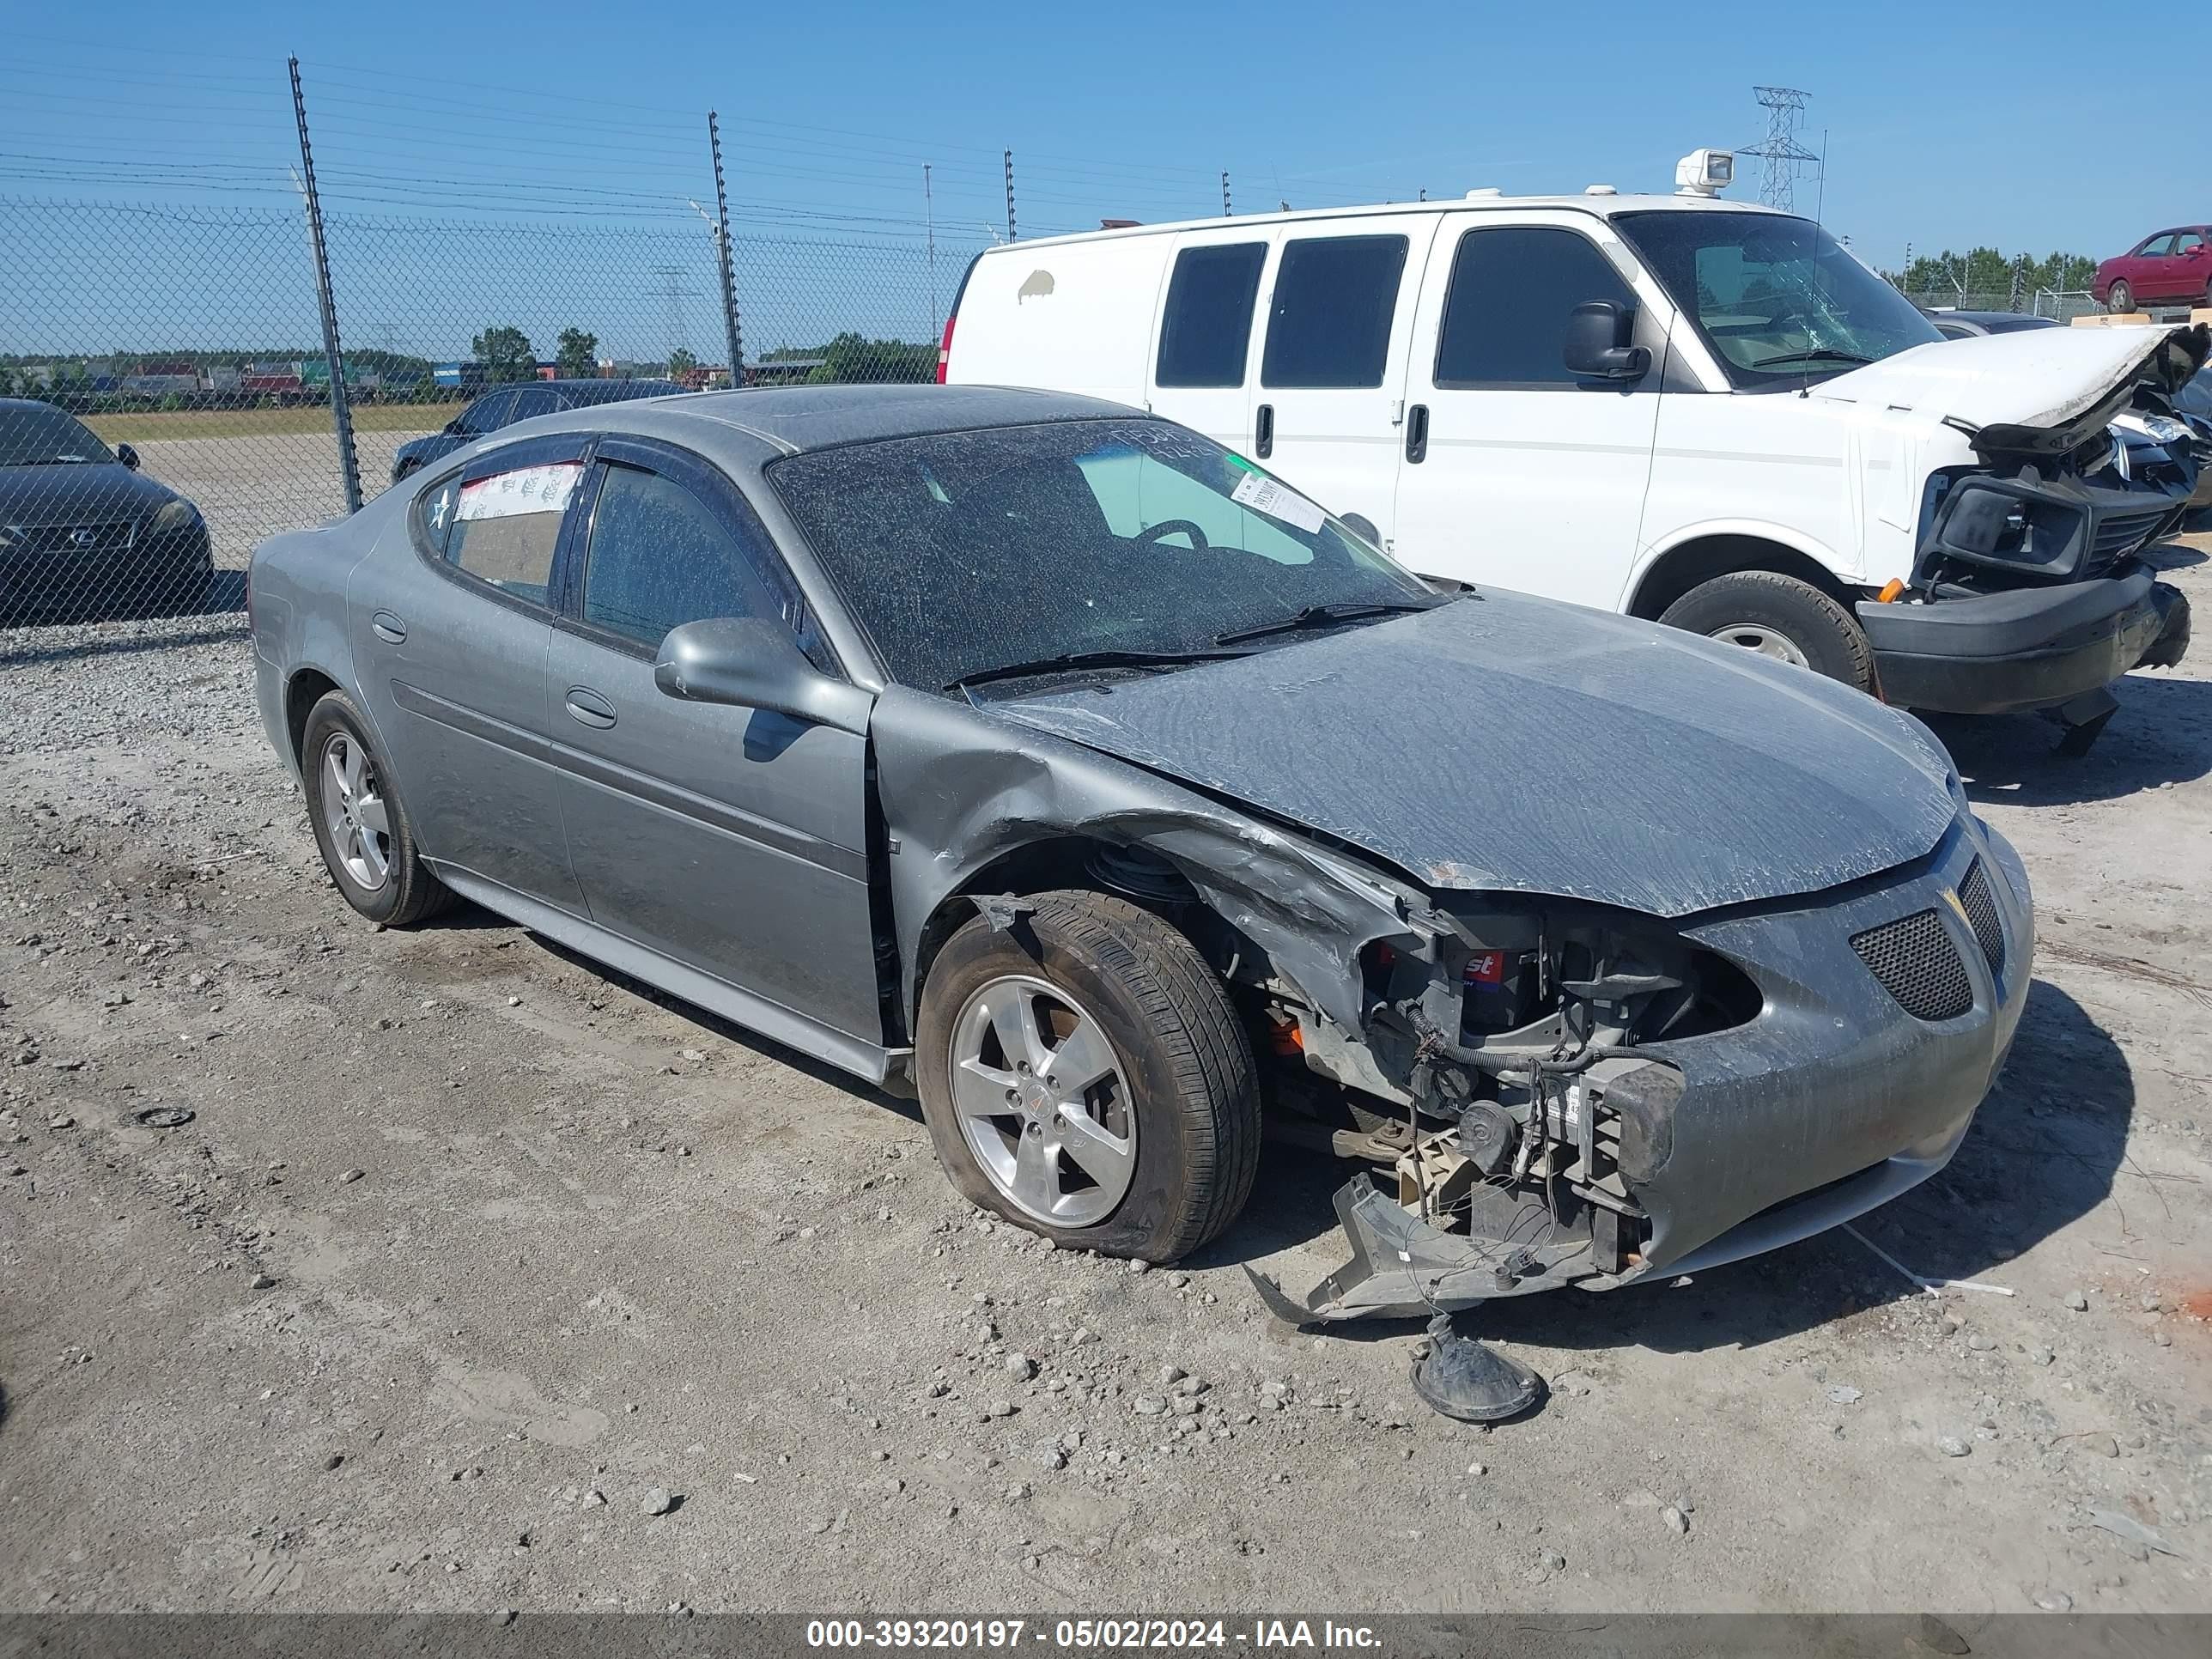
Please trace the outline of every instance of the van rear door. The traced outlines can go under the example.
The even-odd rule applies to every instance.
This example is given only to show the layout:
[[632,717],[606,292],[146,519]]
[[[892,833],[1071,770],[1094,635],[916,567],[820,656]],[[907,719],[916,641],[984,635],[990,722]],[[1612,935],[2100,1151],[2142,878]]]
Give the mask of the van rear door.
[[975,264],[958,299],[946,379],[952,383],[1038,387],[1092,396],[1133,406],[1143,404],[1148,376],[1144,347],[1152,336],[1164,270],[1173,240],[1164,234],[1140,233],[1017,244],[986,251]]
[[1394,508],[1409,346],[1417,301],[1437,221],[1433,215],[1407,213],[1321,220],[1284,227],[1266,288],[1265,318],[1249,450],[1271,470],[1340,518],[1356,514],[1368,520],[1387,545],[1394,535]]
[[[1604,609],[1616,609],[1633,566],[1651,461],[1666,353],[1662,319],[1672,307],[1609,227],[1593,216],[1565,212],[1487,210],[1445,216],[1415,327],[1407,392],[1409,441],[1397,483],[1395,556],[1421,574],[1487,582]],[[1636,340],[1653,346],[1650,369],[1632,382],[1577,379],[1563,360],[1567,316],[1577,306],[1595,300],[1636,307]]]

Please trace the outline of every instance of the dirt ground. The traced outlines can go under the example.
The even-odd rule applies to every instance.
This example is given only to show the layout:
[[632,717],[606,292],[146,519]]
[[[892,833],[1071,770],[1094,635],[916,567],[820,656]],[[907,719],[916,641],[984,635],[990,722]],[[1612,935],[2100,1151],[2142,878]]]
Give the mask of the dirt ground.
[[[84,649],[98,630],[54,630],[0,657],[0,1609],[1235,1610],[1238,1608],[2188,1610],[2212,1608],[2212,1162],[2205,1142],[2212,1008],[2212,645],[2178,672],[2132,677],[2116,721],[2086,761],[2055,757],[2051,727],[2028,717],[1943,726],[1983,811],[2021,847],[2039,889],[2038,978],[2009,1069],[1948,1173],[1860,1224],[1864,1237],[1919,1273],[2005,1288],[1925,1295],[1844,1232],[1676,1285],[1516,1302],[1488,1328],[1553,1385],[1537,1415],[1484,1432],[1432,1416],[1407,1386],[1416,1326],[1304,1336],[1270,1320],[1243,1279],[1248,1261],[1304,1291],[1340,1258],[1321,1160],[1271,1144],[1250,1212],[1202,1258],[1139,1274],[978,1219],[940,1179],[915,1113],[472,911],[404,933],[361,922],[323,878],[300,803],[255,726],[246,646],[234,632],[179,623],[160,648]],[[2212,616],[2203,540],[2160,556]]]

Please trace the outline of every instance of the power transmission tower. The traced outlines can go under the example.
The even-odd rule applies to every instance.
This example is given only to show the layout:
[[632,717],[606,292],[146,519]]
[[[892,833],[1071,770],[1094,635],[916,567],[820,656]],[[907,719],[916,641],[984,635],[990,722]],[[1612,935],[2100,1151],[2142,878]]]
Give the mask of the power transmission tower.
[[[663,279],[668,348],[672,354],[678,347],[689,350],[684,301],[692,296],[692,291],[685,283],[683,268],[673,264],[654,266],[654,272]],[[737,365],[732,364],[733,374]]]
[[1763,158],[1764,165],[1759,198],[1764,204],[1787,211],[1792,208],[1795,178],[1801,165],[1820,161],[1820,158],[1799,143],[1796,134],[1810,94],[1800,89],[1771,86],[1755,86],[1754,100],[1769,112],[1766,135],[1760,144],[1746,148],[1740,153]]

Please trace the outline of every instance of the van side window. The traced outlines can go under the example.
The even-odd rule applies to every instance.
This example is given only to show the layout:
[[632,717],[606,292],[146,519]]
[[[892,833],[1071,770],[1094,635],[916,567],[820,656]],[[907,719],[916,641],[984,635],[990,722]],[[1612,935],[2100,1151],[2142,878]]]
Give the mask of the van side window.
[[1285,243],[1276,276],[1262,365],[1262,386],[1272,388],[1380,387],[1408,242],[1402,235],[1297,239]]
[[1182,387],[1235,387],[1243,384],[1252,317],[1267,245],[1256,243],[1186,247],[1177,256],[1166,301],[1156,371],[1157,385]]
[[1568,315],[1577,306],[1596,300],[1632,306],[1634,297],[1613,265],[1589,239],[1572,230],[1535,226],[1470,229],[1461,238],[1451,268],[1432,380],[1437,386],[1571,387],[1578,384],[1563,362]]

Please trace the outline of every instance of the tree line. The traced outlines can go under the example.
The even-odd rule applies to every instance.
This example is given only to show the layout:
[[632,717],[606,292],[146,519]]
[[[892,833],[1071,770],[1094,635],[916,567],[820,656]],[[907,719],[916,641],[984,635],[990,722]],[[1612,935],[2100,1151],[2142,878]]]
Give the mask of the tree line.
[[2057,251],[2039,258],[2025,252],[2008,254],[1991,246],[1974,246],[1960,254],[1947,247],[1931,255],[1915,255],[1902,272],[1887,271],[1881,273],[1906,293],[1916,295],[1942,295],[1963,291],[1971,295],[2007,295],[2027,300],[2039,290],[2077,292],[2087,289],[2098,261],[2086,255]]

